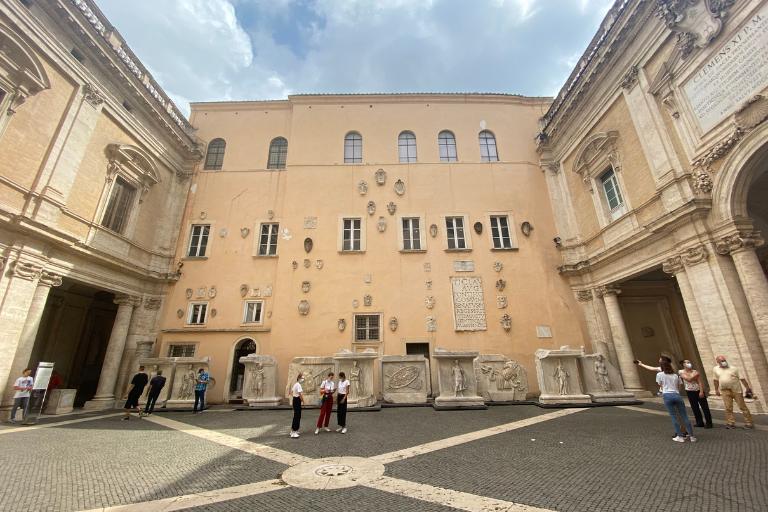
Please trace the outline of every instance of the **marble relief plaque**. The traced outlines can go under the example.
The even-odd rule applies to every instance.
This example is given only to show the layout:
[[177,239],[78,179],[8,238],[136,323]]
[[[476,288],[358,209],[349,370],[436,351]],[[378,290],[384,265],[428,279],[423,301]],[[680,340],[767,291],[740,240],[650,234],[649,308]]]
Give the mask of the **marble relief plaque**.
[[454,322],[456,331],[475,331],[487,329],[482,287],[482,281],[480,277],[452,277],[451,282],[454,310]]
[[472,260],[454,260],[453,265],[454,271],[459,272],[474,272],[475,268],[474,261]]

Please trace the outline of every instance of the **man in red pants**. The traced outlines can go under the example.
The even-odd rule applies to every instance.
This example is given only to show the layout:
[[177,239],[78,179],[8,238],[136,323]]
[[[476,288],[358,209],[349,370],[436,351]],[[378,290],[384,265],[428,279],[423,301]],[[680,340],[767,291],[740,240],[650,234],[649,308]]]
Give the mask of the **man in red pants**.
[[314,433],[319,434],[321,428],[323,428],[330,433],[329,423],[331,415],[333,403],[333,394],[336,388],[336,385],[333,379],[334,377],[334,373],[330,372],[325,380],[322,381],[320,389],[321,399],[321,403],[320,414],[317,423],[317,427]]

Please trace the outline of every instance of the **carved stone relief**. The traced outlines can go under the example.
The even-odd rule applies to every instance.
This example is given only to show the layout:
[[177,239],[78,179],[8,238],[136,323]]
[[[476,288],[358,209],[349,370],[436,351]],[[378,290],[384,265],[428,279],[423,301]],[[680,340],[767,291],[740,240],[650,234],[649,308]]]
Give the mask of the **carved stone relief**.
[[295,270],[297,269],[299,265],[297,261],[295,260],[293,260],[291,264],[293,269]]
[[364,306],[368,307],[372,306],[372,297],[370,294],[366,294],[365,296],[364,294],[363,300]]
[[310,281],[303,281],[301,285],[302,292],[305,293],[309,293],[311,286],[311,285]]
[[496,282],[496,289],[500,292],[504,290],[506,286],[506,281],[503,279],[498,279]]
[[315,262],[315,266],[318,270],[322,269],[324,265],[324,261],[321,259],[317,259]]
[[436,322],[436,318],[432,316],[427,316],[426,319],[426,328],[427,332],[436,332],[437,327]]
[[502,268],[503,270],[503,265],[500,261],[496,261],[493,265],[493,270],[497,272],[501,272]]
[[219,235],[221,238],[225,238],[227,236],[228,232],[227,228],[221,228],[219,231]]
[[243,227],[240,229],[240,233],[242,238],[246,238],[250,232],[250,229],[247,227]]
[[271,297],[272,295],[273,290],[272,285],[267,285],[264,290],[263,295],[265,297]]
[[310,310],[310,305],[308,301],[306,300],[301,300],[298,305],[298,311],[300,315],[304,316],[308,315],[308,314]]
[[185,294],[187,299],[191,299],[193,295],[193,291],[190,287],[185,290]]
[[386,173],[387,172],[382,169],[378,169],[375,173],[375,180],[377,184],[377,185],[382,186],[386,183],[386,177],[387,177]]
[[503,296],[497,296],[496,299],[496,304],[498,309],[504,309],[508,307],[507,297],[502,295]]
[[352,307],[355,309],[357,309],[359,306],[359,300],[355,299],[353,299],[352,303]]
[[429,279],[425,281],[425,285],[426,289],[431,290],[432,288],[433,283],[431,279]]
[[197,289],[196,296],[198,298],[205,298],[207,294],[207,288],[205,287],[200,287]]
[[528,382],[526,369],[518,362],[499,354],[481,354],[474,361],[474,368],[478,384],[478,394],[491,401],[516,401],[525,400],[528,392]]
[[304,268],[310,268],[311,264],[311,260],[309,259],[305,259],[304,258],[303,263]]
[[184,311],[181,309],[177,309],[176,315],[180,320],[184,315]]
[[368,215],[374,215],[376,211],[376,205],[374,201],[369,201],[366,208]]
[[217,294],[217,290],[215,286],[211,286],[208,291],[208,295],[211,299],[215,298]]
[[387,223],[385,217],[381,216],[378,219],[377,226],[377,230],[381,233],[385,232],[387,225]]
[[512,320],[510,315],[505,313],[500,319],[500,323],[503,329],[507,332],[511,331],[512,324]]
[[438,232],[438,226],[435,224],[431,224],[429,228],[429,232],[431,237],[434,238],[437,236]]
[[475,272],[475,265],[473,260],[455,260],[453,263],[453,268],[455,272]]
[[309,217],[304,217],[303,225],[304,229],[316,229],[317,227],[318,221],[318,217],[314,216],[307,216]]
[[358,184],[357,188],[360,195],[366,195],[368,191],[368,183],[363,180],[361,180]]
[[431,272],[431,263],[427,262],[426,261],[423,265],[424,272]]
[[347,325],[346,319],[342,318],[337,320],[337,327],[340,332],[342,332],[346,329],[346,325]]
[[435,305],[435,300],[434,296],[429,296],[425,297],[425,305],[427,309],[433,309]]
[[398,179],[395,183],[393,188],[395,192],[398,196],[400,196],[404,195],[405,191],[405,183],[400,179]]
[[387,205],[387,210],[390,215],[394,215],[397,209],[397,205],[393,202],[389,202]]
[[392,316],[389,320],[388,324],[391,331],[394,332],[397,330],[398,326],[398,321],[397,317]]
[[306,253],[310,253],[312,251],[313,247],[313,241],[311,238],[307,237],[304,241],[303,246],[304,244],[304,249]]

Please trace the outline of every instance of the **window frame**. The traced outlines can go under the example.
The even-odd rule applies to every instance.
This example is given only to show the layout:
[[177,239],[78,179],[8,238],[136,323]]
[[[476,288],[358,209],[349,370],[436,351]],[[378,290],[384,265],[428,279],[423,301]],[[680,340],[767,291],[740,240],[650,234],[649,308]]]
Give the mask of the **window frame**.
[[[600,189],[600,202],[604,209],[608,223],[615,221],[628,212],[627,208],[618,174],[612,165],[608,165],[602,172],[597,175],[595,179]],[[615,192],[615,196],[619,201],[615,207],[611,207],[610,200],[606,186],[607,181],[611,183]]]
[[[288,140],[282,136],[277,136],[270,141],[268,153],[267,170],[285,170],[287,165]],[[275,157],[275,161],[273,163],[273,156]],[[276,151],[272,150],[277,147]],[[279,144],[283,144],[280,146],[276,146]]]
[[[136,213],[140,195],[139,189],[133,181],[118,172],[115,175],[109,187],[100,221],[99,223],[100,227],[118,235],[126,237],[131,236],[128,227],[134,223],[132,223],[133,218]],[[131,189],[132,195],[126,205],[126,212],[117,229],[109,225],[105,224],[107,217],[110,212],[110,206],[112,205],[113,195],[119,182],[123,182],[127,188]]]
[[[203,162],[203,170],[210,171],[215,171],[222,170],[225,156],[227,144],[225,138],[218,137],[211,140],[208,144],[204,161]],[[219,154],[217,149],[217,155],[212,156],[211,151],[211,146],[221,140],[222,146]]]
[[[193,342],[188,343],[184,342],[185,343],[168,343],[166,353],[168,354],[167,357],[194,357],[197,352],[198,343],[191,343]],[[173,351],[174,347],[192,347],[192,355],[180,355],[174,356]]]
[[[397,216],[398,244],[399,251],[405,253],[422,253],[427,251],[426,240],[426,223],[424,214],[403,214]],[[408,220],[417,220],[419,224],[419,235],[418,240],[419,244],[419,248],[411,248],[409,249],[405,247],[404,224]]]
[[[363,164],[363,137],[358,131],[348,131],[344,138],[343,155],[343,162],[346,164]],[[352,156],[348,158],[347,155],[348,141],[352,152]],[[359,156],[356,156],[356,149],[359,149]]]
[[[261,222],[260,221],[255,242],[256,246],[256,256],[264,258],[275,257],[279,256],[279,246],[280,222],[276,220],[269,221]],[[268,236],[267,247],[267,252],[262,254],[262,239],[264,228],[268,226],[275,226],[274,235],[274,244],[272,244],[271,231]],[[269,250],[272,245],[274,245],[274,253],[270,253]]]
[[[456,138],[454,132],[450,130],[441,130],[438,134],[438,154],[440,162],[443,163],[458,162],[458,156]],[[443,134],[449,134],[452,144],[444,144],[442,140],[450,140],[442,138]],[[450,148],[453,147],[453,156],[450,155]],[[446,156],[443,156],[443,148],[446,148]]]
[[[253,300],[249,299],[244,301],[243,307],[242,324],[247,325],[263,325],[264,321],[265,302],[263,299],[257,300]],[[251,304],[259,304],[259,312],[258,319],[250,320],[248,318],[248,310]]]
[[[466,214],[454,213],[444,214],[441,218],[443,230],[443,238],[444,250],[448,252],[466,252],[472,250],[471,233],[471,228],[469,224],[469,216]],[[461,248],[454,247],[450,247],[449,236],[448,219],[461,218],[462,220],[462,227],[464,238],[464,243],[465,247]]]
[[[187,248],[186,258],[201,258],[199,259],[207,258],[211,238],[210,233],[212,225],[210,223],[198,224],[194,223],[190,225]],[[205,244],[203,248],[202,254],[200,254],[200,247],[202,244],[198,245],[198,249],[196,254],[192,254],[192,242],[195,235],[195,227],[208,228],[205,234]]]
[[[383,314],[375,312],[367,312],[363,313],[353,313],[352,318],[352,338],[353,344],[359,345],[370,344],[381,344],[384,340],[384,331],[382,322],[383,320]],[[358,332],[357,319],[362,317],[370,318],[376,318],[378,323],[378,339],[371,339],[366,337],[366,339],[358,339]],[[364,328],[367,335],[371,329],[369,322]]]
[[[498,141],[495,135],[495,133],[487,129],[483,129],[478,134],[478,140],[480,152],[480,158],[481,162],[499,162],[500,160],[498,149]],[[484,148],[490,147],[487,141],[492,139],[493,143],[493,149],[495,154],[492,157],[488,151],[484,152]],[[490,134],[490,139],[486,135],[484,138],[484,134]]]
[[[208,317],[209,313],[209,301],[192,301],[188,303],[186,319],[186,326],[203,326],[207,324]],[[202,321],[192,323],[195,307],[196,306],[203,306],[204,308],[203,317]]]
[[[408,130],[403,130],[398,136],[398,163],[417,163],[417,139],[414,133]],[[402,154],[404,150],[405,155]],[[412,150],[413,155],[410,154]]]
[[[488,212],[487,216],[488,222],[488,234],[491,250],[496,251],[504,251],[515,250],[519,248],[516,233],[514,217],[511,212],[498,211],[496,212]],[[493,234],[493,218],[505,217],[507,221],[507,225],[510,245],[509,247],[496,247]]]
[[[342,254],[353,254],[364,253],[366,250],[366,218],[360,215],[356,215],[343,215],[339,216],[338,225],[338,236],[337,251]],[[344,234],[345,228],[344,224],[346,220],[360,220],[360,240],[359,249],[344,249]]]

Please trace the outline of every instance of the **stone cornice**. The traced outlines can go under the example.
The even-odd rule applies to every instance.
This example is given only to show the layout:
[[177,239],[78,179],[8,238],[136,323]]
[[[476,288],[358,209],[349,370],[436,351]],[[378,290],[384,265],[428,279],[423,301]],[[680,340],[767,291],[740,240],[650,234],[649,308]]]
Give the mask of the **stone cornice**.
[[54,273],[43,270],[41,273],[38,283],[39,286],[43,286],[56,287],[61,286],[62,282],[62,276]]
[[739,232],[728,235],[721,238],[715,242],[715,249],[718,254],[722,255],[726,255],[745,250],[752,250],[765,244],[765,241],[759,231],[753,231],[749,232]]

